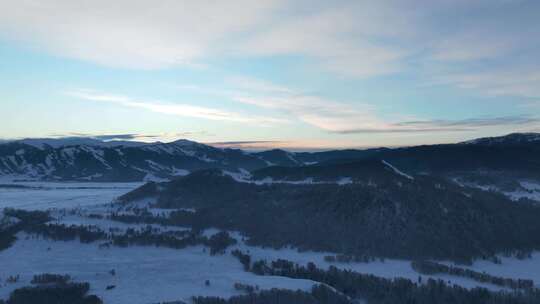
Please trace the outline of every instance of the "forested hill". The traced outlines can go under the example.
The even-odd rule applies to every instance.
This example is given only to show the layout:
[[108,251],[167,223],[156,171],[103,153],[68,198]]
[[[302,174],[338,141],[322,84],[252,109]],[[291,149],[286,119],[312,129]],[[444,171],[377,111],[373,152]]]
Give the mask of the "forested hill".
[[498,194],[459,186],[444,179],[429,176],[415,175],[410,178],[388,170],[386,165],[377,169],[372,168],[372,178],[354,180],[345,184],[334,182],[316,183],[258,182],[254,180],[241,180],[219,170],[200,171],[170,182],[148,184],[121,198],[124,204],[146,197],[156,197],[158,207],[166,208],[194,208],[196,212],[178,211],[171,214],[170,223],[204,228],[213,227],[240,231],[249,237],[251,243],[277,247],[293,245],[303,249],[339,252],[346,254],[414,259],[419,258],[449,259],[466,262],[474,258],[488,257],[501,252],[523,252],[540,248],[540,208],[530,204],[513,202]]

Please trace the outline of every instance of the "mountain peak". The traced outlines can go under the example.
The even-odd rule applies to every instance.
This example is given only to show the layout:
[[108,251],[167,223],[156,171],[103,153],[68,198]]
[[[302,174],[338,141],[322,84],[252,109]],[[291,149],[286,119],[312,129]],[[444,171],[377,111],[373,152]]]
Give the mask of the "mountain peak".
[[200,143],[193,141],[185,139],[179,139],[170,143],[179,146],[194,146],[201,145]]
[[145,145],[148,143],[134,141],[116,140],[112,140],[106,141],[94,138],[88,137],[62,137],[60,138],[27,138],[19,140],[11,141],[14,142],[29,145],[39,149],[54,148],[58,148],[70,146],[87,146],[110,147],[116,147],[121,146],[132,147]]
[[507,135],[495,137],[490,137],[480,138],[468,141],[463,142],[460,144],[490,145],[509,144],[524,144],[536,142],[540,142],[540,133],[534,133],[512,133]]

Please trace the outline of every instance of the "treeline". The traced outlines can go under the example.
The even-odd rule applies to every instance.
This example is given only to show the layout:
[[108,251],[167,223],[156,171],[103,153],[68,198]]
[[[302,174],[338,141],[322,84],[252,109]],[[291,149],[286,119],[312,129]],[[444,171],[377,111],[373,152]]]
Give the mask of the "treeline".
[[24,227],[29,227],[42,224],[47,222],[51,220],[50,214],[46,211],[29,211],[18,209],[7,208],[3,210],[4,215],[13,217],[18,219],[21,221],[20,225]]
[[112,230],[108,232],[104,231],[96,226],[91,226],[69,225],[48,223],[51,219],[50,215],[46,212],[40,211],[29,211],[10,209],[5,209],[4,214],[8,216],[12,216],[20,220],[17,225],[7,230],[0,231],[0,249],[9,247],[15,240],[15,233],[22,230],[28,233],[39,235],[47,239],[58,241],[67,241],[78,240],[83,243],[90,243],[103,240],[106,241],[101,247],[116,246],[125,247],[134,245],[147,246],[159,246],[177,249],[182,249],[189,246],[204,245],[210,247],[210,255],[221,254],[230,246],[236,244],[236,240],[230,236],[229,232],[219,232],[209,237],[203,236],[200,230],[163,232],[156,229],[151,226],[147,226],[140,230],[128,229],[122,234]]
[[100,229],[94,226],[81,226],[73,225],[69,226],[62,224],[42,224],[26,229],[26,232],[42,236],[47,239],[66,241],[77,240],[83,243],[89,243],[99,241],[107,241],[99,246],[103,248],[111,246],[127,247],[136,245],[141,246],[151,246],[164,247],[176,249],[182,249],[190,246],[203,245],[210,247],[210,255],[223,254],[228,247],[235,244],[236,240],[230,236],[228,232],[220,232],[208,237],[202,235],[201,232],[189,231],[175,231],[171,233],[165,232],[157,233],[150,225],[139,231],[132,228],[128,229],[122,234],[107,233]]
[[423,284],[402,278],[390,279],[381,278],[368,274],[362,274],[348,270],[341,270],[333,266],[326,270],[317,268],[315,264],[309,263],[304,267],[289,261],[281,259],[269,263],[263,260],[257,261],[252,264],[249,270],[255,274],[262,275],[281,276],[298,279],[307,279],[326,284],[352,299],[364,300],[371,304],[407,303],[422,304],[453,304],[457,303],[464,304],[527,304],[540,303],[540,291],[536,289],[529,289],[513,292],[491,292],[486,289],[480,288],[468,289],[455,285],[451,286],[440,280],[427,279]]
[[234,250],[230,253],[237,258],[243,266],[244,270],[246,271],[250,271],[251,267],[251,256],[248,254],[246,254],[241,251],[237,249]]
[[43,304],[103,304],[102,300],[98,297],[94,295],[87,295],[90,288],[89,283],[60,283],[56,284],[53,284],[29,287],[25,287],[14,290],[6,301],[0,300],[0,304],[32,304],[36,303]]
[[499,277],[488,274],[475,271],[468,269],[453,266],[449,266],[431,261],[413,261],[411,264],[412,268],[419,273],[427,275],[438,274],[442,273],[462,277],[469,278],[482,283],[488,283],[503,287],[507,287],[513,289],[530,289],[534,288],[534,281],[527,279],[516,279]]
[[203,245],[210,247],[210,255],[223,254],[229,246],[236,244],[236,240],[230,236],[228,232],[219,232],[209,237],[209,238],[192,231],[186,232],[184,237],[182,238],[165,234],[154,234],[146,230],[140,231],[140,232],[128,229],[124,235],[114,236],[111,237],[111,243],[116,246],[125,247],[132,245],[147,246],[159,246],[177,249],[182,249],[190,246]]
[[[375,257],[365,255],[359,256],[361,255],[354,255],[339,254],[335,255],[328,255],[324,257],[324,261],[331,263],[345,263],[345,264],[354,262],[357,263],[368,263],[373,262],[377,260],[377,258]],[[380,258],[378,259],[384,261],[384,258]]]
[[31,284],[67,284],[71,279],[72,278],[68,275],[63,275],[46,273],[42,274],[34,275],[31,281]]
[[212,227],[243,232],[248,238],[248,244],[279,248],[292,245],[302,250],[327,251],[353,256],[419,259],[450,260],[461,263],[470,263],[475,259],[494,256],[503,252],[523,252],[540,249],[540,207],[524,204],[516,204],[501,195],[470,189],[465,189],[435,177],[417,176],[413,182],[397,183],[393,180],[381,181],[375,185],[367,184],[334,185],[328,184],[306,185],[291,185],[283,184],[257,185],[237,182],[221,173],[197,172],[185,177],[162,185],[158,200],[158,208],[195,208],[198,212],[174,211],[167,217],[153,217],[147,214],[135,215],[116,215],[114,219],[133,222],[148,222],[189,227],[199,230]]
[[6,208],[1,212],[7,217],[11,217],[15,218],[20,221],[14,225],[11,225],[7,227],[0,227],[0,251],[9,248],[16,240],[16,233],[25,228],[30,229],[33,227],[38,226],[50,220],[49,212],[37,211],[30,211],[18,210],[10,208]]
[[193,297],[193,304],[285,304],[293,304],[347,304],[351,303],[347,298],[334,291],[329,288],[322,285],[315,285],[310,292],[288,290],[282,289],[277,289],[265,290],[257,292],[252,292],[246,295],[234,296],[228,299],[224,299],[216,297]]
[[83,226],[73,225],[69,226],[62,224],[44,224],[40,225],[36,225],[25,229],[26,232],[40,235],[47,239],[51,239],[55,241],[66,241],[79,239],[81,243],[91,243],[99,240],[105,239],[109,236],[105,232],[101,230],[96,227],[90,226]]
[[[173,225],[169,217],[161,216],[155,216],[151,213],[145,209],[135,208],[133,210],[133,214],[118,213],[116,212],[111,213],[109,217],[110,220],[117,221],[130,224],[157,224],[165,226],[166,225]],[[184,210],[179,212],[185,212]]]
[[16,241],[16,237],[15,234],[17,233],[18,229],[17,227],[11,227],[4,229],[0,229],[0,251],[1,251],[8,248]]

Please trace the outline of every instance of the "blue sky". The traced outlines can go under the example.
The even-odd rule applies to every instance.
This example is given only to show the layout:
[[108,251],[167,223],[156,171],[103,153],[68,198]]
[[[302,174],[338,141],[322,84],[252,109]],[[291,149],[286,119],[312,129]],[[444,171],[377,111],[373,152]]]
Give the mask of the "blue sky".
[[4,0],[0,2],[0,87],[1,119],[0,138],[116,135],[146,141],[186,138],[202,142],[257,148],[278,147],[301,149],[412,145],[460,141],[482,136],[500,135],[512,132],[540,131],[540,5],[539,1],[443,1],[286,1],[280,0],[240,1],[59,1]]

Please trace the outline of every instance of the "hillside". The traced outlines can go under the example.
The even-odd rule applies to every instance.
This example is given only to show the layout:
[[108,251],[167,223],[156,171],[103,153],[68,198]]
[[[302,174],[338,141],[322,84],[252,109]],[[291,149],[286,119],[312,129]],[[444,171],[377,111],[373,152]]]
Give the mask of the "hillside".
[[517,204],[498,194],[458,186],[443,179],[426,176],[415,176],[413,180],[382,167],[371,168],[369,182],[358,180],[347,184],[329,183],[294,184],[288,183],[276,183],[258,184],[252,181],[239,181],[218,170],[200,171],[167,183],[150,184],[123,197],[122,202],[137,201],[144,197],[153,197],[157,199],[157,206],[163,208],[191,208],[197,212],[174,211],[168,221],[173,224],[192,226],[200,229],[212,227],[240,231],[250,238],[252,244],[278,247],[293,245],[303,250],[320,250],[359,255],[414,259],[421,258],[451,259],[464,262],[502,252],[526,251],[540,248],[540,208],[530,204]]
[[401,171],[384,160],[374,159],[363,159],[361,160],[345,160],[335,163],[324,163],[306,166],[295,167],[275,166],[260,169],[256,170],[251,173],[251,179],[255,181],[262,181],[266,180],[269,182],[273,181],[292,182],[332,182],[341,183],[362,182],[366,183],[387,180],[392,178],[397,179],[413,179],[415,178]]

